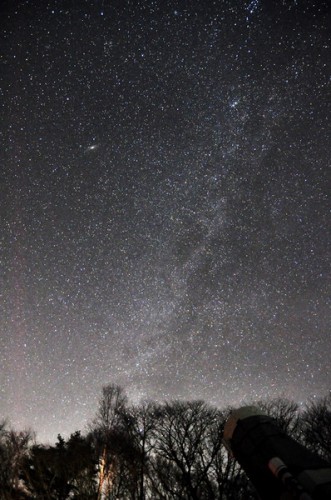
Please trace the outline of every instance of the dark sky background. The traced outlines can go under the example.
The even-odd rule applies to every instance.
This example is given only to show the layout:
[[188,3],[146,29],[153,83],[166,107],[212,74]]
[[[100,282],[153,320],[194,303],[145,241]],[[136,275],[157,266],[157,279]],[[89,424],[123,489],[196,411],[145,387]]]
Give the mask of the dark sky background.
[[131,400],[202,399],[221,407],[263,397],[286,396],[300,402],[327,394],[331,387],[328,285],[327,167],[330,153],[329,144],[330,9],[324,1],[285,0],[281,1],[123,0],[17,1],[1,2],[1,71],[2,105],[0,203],[0,414],[20,429],[31,425],[40,440],[54,440],[59,432],[66,434],[83,427],[93,416],[102,385],[112,382],[123,386]]

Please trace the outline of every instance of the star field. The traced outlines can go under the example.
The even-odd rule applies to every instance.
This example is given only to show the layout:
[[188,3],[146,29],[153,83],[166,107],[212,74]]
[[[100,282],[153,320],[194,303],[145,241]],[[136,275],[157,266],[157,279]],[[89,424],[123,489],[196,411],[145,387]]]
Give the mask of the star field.
[[329,161],[330,43],[330,10],[325,2],[285,0],[280,2],[252,1],[48,1],[6,1],[1,6],[2,44],[1,71],[2,105],[0,207],[0,414],[18,428],[32,426],[41,440],[54,440],[57,434],[82,429],[94,413],[101,386],[111,382],[123,385],[131,399],[203,399],[221,407],[257,398],[284,395],[299,401],[325,395],[330,388],[329,284],[327,169]]

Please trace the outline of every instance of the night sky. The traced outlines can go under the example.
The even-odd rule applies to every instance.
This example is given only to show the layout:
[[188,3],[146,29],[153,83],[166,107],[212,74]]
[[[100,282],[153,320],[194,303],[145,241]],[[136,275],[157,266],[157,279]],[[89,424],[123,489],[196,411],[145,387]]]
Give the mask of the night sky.
[[249,400],[282,395],[300,402],[327,394],[331,387],[329,318],[327,169],[330,153],[329,143],[330,10],[324,1],[283,0],[279,1],[128,0],[12,1],[1,2],[1,76],[0,259],[0,412],[17,429],[33,427],[39,440],[55,440],[57,434],[83,429],[95,412],[102,385],[113,383],[123,385],[132,403],[145,399],[203,399],[218,406],[238,405]]

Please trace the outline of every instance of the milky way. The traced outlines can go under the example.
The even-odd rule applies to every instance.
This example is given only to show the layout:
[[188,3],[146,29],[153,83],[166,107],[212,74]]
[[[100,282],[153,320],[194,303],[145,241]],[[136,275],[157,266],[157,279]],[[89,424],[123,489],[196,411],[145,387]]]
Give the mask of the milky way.
[[1,77],[2,97],[0,229],[0,353],[1,373],[0,414],[18,428],[33,427],[41,440],[54,440],[58,432],[65,434],[84,427],[94,413],[102,385],[112,382],[123,386],[133,403],[142,399],[203,399],[221,407],[259,398],[281,395],[303,401],[326,394],[330,387],[331,337],[329,333],[328,294],[327,169],[329,154],[330,9],[321,1],[168,1],[22,1],[2,2],[1,23],[2,42]]

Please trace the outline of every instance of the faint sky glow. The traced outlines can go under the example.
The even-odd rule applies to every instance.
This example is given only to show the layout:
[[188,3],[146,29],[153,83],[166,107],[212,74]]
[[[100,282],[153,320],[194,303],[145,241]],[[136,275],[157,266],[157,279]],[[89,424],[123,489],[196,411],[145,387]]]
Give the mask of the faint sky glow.
[[330,388],[329,357],[331,346],[329,314],[327,166],[329,158],[327,57],[330,49],[330,9],[325,2],[210,1],[98,2],[31,2],[4,2],[1,7],[3,118],[1,127],[0,240],[0,417],[7,417],[15,428],[34,427],[40,440],[54,440],[59,432],[65,435],[83,427],[93,416],[102,385],[112,382],[123,386],[134,403],[142,399],[203,399],[218,406],[237,405],[250,400],[281,395],[300,401],[325,395]]

